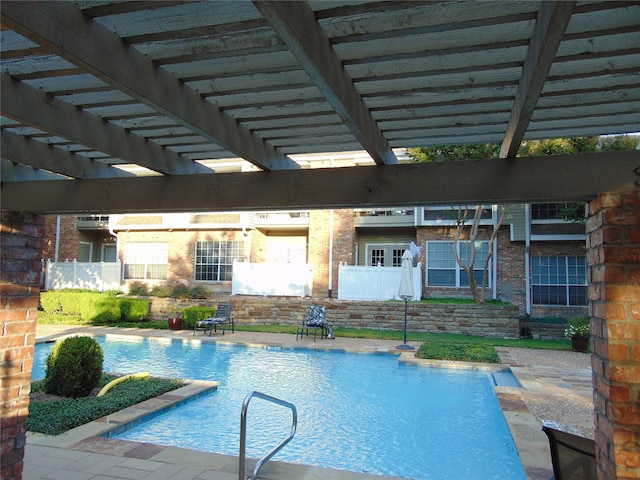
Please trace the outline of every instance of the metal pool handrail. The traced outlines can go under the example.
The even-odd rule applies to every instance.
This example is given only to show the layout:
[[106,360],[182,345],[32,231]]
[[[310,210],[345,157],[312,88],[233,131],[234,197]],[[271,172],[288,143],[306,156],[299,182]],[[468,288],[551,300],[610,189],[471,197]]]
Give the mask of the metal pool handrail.
[[255,480],[260,470],[269,459],[270,459],[288,443],[294,437],[297,426],[297,410],[294,404],[260,392],[252,391],[245,397],[242,408],[241,415],[240,438],[239,467],[239,471],[238,480],[245,480],[244,471],[245,473],[246,441],[246,420],[248,407],[250,402],[253,397],[257,397],[262,399],[291,409],[292,413],[292,425],[291,430],[288,436],[270,452],[264,457],[258,461],[252,473],[251,480]]

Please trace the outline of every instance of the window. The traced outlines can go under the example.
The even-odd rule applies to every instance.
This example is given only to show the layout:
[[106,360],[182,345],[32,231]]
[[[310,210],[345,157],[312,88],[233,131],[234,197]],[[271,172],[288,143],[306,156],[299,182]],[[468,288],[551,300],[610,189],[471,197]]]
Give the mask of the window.
[[[453,247],[454,242],[448,241],[432,241],[427,243],[427,252],[426,256],[427,270],[427,286],[434,286],[459,287],[469,287],[469,279],[468,274],[456,263]],[[484,262],[488,254],[488,241],[479,241],[474,243],[477,250],[474,265],[474,277],[478,285],[482,284]],[[469,242],[458,242],[459,254],[464,263],[468,263],[471,257],[472,250]],[[488,287],[491,284],[490,271],[488,273]]]
[[133,242],[124,244],[124,279],[149,280],[166,280],[167,276],[168,260],[168,243],[143,242]]
[[233,260],[244,261],[244,241],[196,241],[195,264],[195,281],[232,281],[233,270],[232,270]]
[[531,258],[532,274],[532,304],[537,305],[580,306],[587,305],[588,301],[587,297],[586,264],[586,257],[569,256],[536,256]]
[[531,216],[532,220],[548,220],[555,219],[559,218],[560,209],[560,205],[555,203],[548,203],[544,204],[531,204]]
[[368,257],[368,266],[376,266],[379,264],[384,267],[384,266],[401,267],[402,256],[405,250],[409,248],[408,246],[392,245],[382,245],[379,244],[375,245],[367,245]]
[[93,253],[93,243],[89,242],[82,242],[82,240],[79,244],[78,256],[77,261],[80,262],[91,262]]
[[115,244],[104,244],[102,247],[102,262],[117,262],[117,252]]
[[531,204],[531,218],[533,221],[552,220],[562,220],[578,222],[583,222],[585,215],[585,204],[580,202],[576,202],[572,203],[562,203],[540,204]]

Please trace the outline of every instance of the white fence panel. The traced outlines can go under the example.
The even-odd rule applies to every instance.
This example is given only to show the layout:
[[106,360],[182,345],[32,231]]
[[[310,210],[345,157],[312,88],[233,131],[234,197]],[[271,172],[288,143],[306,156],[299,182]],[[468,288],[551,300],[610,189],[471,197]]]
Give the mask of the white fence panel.
[[[395,299],[400,300],[398,295],[401,276],[401,267],[376,267],[352,266],[340,264],[339,268],[338,289],[338,299],[345,300],[382,301]],[[413,300],[420,300],[422,288],[422,266],[420,262],[416,267],[413,267],[414,295]]]
[[233,261],[232,295],[238,294],[268,296],[296,296],[300,297],[311,296],[312,292],[312,266],[308,264],[276,263],[261,263],[241,262]]
[[120,287],[120,278],[121,266],[120,262],[78,262],[74,260],[73,262],[55,262],[47,261],[46,270],[46,290],[67,289],[87,289],[103,291],[110,290],[118,290]]

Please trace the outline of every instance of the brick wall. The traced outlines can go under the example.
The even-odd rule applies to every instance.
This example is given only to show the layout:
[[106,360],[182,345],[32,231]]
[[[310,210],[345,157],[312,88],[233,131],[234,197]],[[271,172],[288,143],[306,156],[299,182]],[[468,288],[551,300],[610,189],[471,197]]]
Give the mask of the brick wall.
[[[339,264],[343,262],[349,265],[355,265],[356,237],[354,222],[354,211],[349,209],[347,210],[334,210],[333,219],[334,226],[333,229],[333,242],[332,285],[333,297],[337,299],[338,286]],[[320,291],[316,295],[320,297],[324,295],[324,292]]]
[[[247,241],[241,231],[177,231],[139,231],[123,232],[119,234],[121,246],[131,242],[160,242],[168,244],[169,260],[169,265],[167,273],[167,280],[149,281],[150,285],[159,284],[159,285],[180,283],[190,285],[194,284],[195,242],[200,241]],[[230,282],[209,282],[205,285],[214,292],[230,292],[231,288]],[[124,251],[120,251],[120,260],[124,261]]]
[[[328,280],[329,274],[329,232],[330,210],[313,210],[309,212],[308,260],[313,266],[313,295],[323,297],[328,295],[329,284]],[[334,285],[337,285],[337,277],[334,277]]]
[[39,287],[43,241],[45,222],[43,217],[1,211],[0,235],[0,374],[2,381],[0,388],[0,410],[2,414],[0,421],[0,478],[8,480],[18,480],[22,478],[31,375],[35,337],[37,308],[39,301]]
[[599,466],[599,479],[604,480],[640,478],[640,192],[602,194],[590,203],[587,225],[587,257],[589,268],[589,295],[591,310],[591,337],[593,348],[592,363],[594,391],[596,452]]
[[510,242],[510,226],[502,226],[496,238],[498,250],[497,253],[497,266],[498,296],[501,300],[509,302],[520,306],[520,314],[526,314],[526,290],[525,253],[524,242]]
[[[327,309],[327,317],[332,326],[400,330],[404,329],[404,302],[353,302],[323,299],[305,299],[294,297],[285,298],[240,296],[221,296],[214,299],[195,301],[179,301],[161,298],[151,299],[151,318],[155,320],[166,320],[175,301],[181,308],[191,305],[214,306],[220,301],[231,301],[234,306],[234,318],[238,324],[273,324],[298,325],[304,317],[310,304],[326,305]],[[520,330],[518,315],[518,307],[513,305],[496,306],[437,304],[416,303],[410,302],[408,308],[408,332],[454,333],[497,338],[518,338]]]
[[[67,260],[72,261],[78,258],[79,246],[80,239],[79,232],[76,227],[76,216],[60,216],[60,223],[58,247],[58,261],[63,262]],[[50,215],[45,217],[45,241],[43,247],[42,259],[56,261],[55,253],[56,247],[56,235],[58,231],[57,221],[58,215]]]

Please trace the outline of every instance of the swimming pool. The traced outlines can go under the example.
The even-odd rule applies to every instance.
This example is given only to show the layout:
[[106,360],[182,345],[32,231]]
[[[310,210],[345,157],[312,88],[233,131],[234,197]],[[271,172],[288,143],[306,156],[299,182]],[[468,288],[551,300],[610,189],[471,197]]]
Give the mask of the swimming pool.
[[[274,459],[284,461],[423,480],[442,479],[526,479],[519,457],[494,393],[490,373],[417,367],[400,364],[395,356],[255,348],[220,344],[120,336],[108,339],[98,338],[105,351],[105,370],[126,373],[149,371],[154,375],[221,381],[216,392],[157,416],[146,422],[120,434],[116,438],[183,447],[234,455],[238,454],[240,411],[244,396],[254,389],[294,403],[298,410],[298,430],[294,439]],[[248,416],[247,456],[261,457],[289,433],[291,415],[279,407],[260,401],[251,403]],[[43,376],[48,346],[37,346],[33,377]]]

